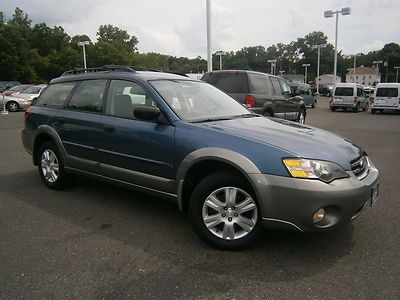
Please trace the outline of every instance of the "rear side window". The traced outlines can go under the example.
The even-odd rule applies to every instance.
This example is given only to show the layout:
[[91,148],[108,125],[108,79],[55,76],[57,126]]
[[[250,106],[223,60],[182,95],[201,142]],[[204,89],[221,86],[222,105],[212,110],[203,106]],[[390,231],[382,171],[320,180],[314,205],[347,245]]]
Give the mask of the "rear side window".
[[353,96],[354,89],[351,87],[336,87],[335,94],[335,96]]
[[63,107],[69,95],[75,86],[77,82],[65,82],[61,83],[57,83],[49,85],[44,91],[39,98],[37,102],[39,105],[59,108]]
[[249,78],[249,81],[251,93],[255,93],[264,94],[268,93],[267,83],[266,79],[267,79],[264,75],[258,74],[254,74],[250,73],[248,74]]
[[274,77],[270,77],[270,81],[271,80],[274,91],[274,94],[277,95],[282,95],[282,91],[281,86],[277,78]]
[[398,97],[398,88],[378,88],[377,91],[376,96],[379,97]]
[[72,97],[68,105],[69,109],[85,111],[94,112],[101,112],[103,105],[103,98],[107,80],[102,79],[100,80],[91,80],[83,81],[78,88]]
[[247,93],[248,91],[247,74],[243,72],[219,72],[217,73],[208,73],[203,76],[202,80],[213,85],[214,86],[227,93]]

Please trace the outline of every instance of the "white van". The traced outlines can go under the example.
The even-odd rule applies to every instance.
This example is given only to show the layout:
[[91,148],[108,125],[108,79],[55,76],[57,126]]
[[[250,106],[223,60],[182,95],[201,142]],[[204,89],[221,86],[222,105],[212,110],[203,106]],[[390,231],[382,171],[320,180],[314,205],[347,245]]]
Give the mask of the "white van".
[[371,113],[375,113],[378,111],[382,112],[384,110],[394,110],[400,112],[400,104],[399,100],[400,92],[400,83],[378,83],[374,92],[373,101],[371,107]]
[[366,112],[369,107],[369,102],[362,85],[354,83],[337,83],[336,87],[333,92],[332,100],[330,102],[330,107],[331,111],[336,111],[336,109],[344,109],[342,110],[350,109],[357,113],[361,109]]

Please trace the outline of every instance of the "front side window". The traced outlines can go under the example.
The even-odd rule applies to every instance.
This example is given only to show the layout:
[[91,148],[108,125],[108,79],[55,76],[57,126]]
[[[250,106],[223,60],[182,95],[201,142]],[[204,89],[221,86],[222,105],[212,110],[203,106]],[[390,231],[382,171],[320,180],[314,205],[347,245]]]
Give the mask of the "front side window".
[[148,94],[142,86],[134,82],[122,80],[112,80],[109,89],[107,100],[105,113],[109,115],[126,118],[134,118],[134,108],[138,106],[156,106],[152,98]]
[[243,117],[255,116],[252,112],[232,98],[218,89],[206,83],[186,80],[154,80],[149,82],[156,90],[164,100],[178,116],[180,118],[189,122],[200,122]]
[[101,112],[103,104],[103,98],[107,80],[102,79],[100,80],[91,80],[83,81],[78,88],[72,97],[68,105],[69,109],[85,111],[94,112]]
[[75,86],[77,82],[65,82],[61,83],[50,84],[40,96],[37,102],[39,105],[52,107],[56,107],[60,108],[63,107],[69,95]]

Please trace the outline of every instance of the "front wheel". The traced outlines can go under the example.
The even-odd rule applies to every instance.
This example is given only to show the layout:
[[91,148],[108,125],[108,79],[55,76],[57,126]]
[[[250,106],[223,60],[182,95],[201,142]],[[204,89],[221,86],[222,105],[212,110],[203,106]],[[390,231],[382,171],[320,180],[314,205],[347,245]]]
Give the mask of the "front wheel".
[[14,101],[11,101],[7,103],[6,107],[8,111],[13,112],[17,112],[20,108],[18,103]]
[[312,104],[313,105],[310,107],[315,108],[317,107],[317,101],[315,100]]
[[261,226],[261,218],[255,196],[251,188],[241,177],[229,172],[218,172],[210,175],[205,178],[197,185],[192,194],[189,208],[189,212],[192,225],[197,234],[205,241],[216,247],[226,249],[234,249],[246,246],[256,238]]
[[49,188],[57,190],[62,188],[66,186],[69,182],[71,178],[70,174],[66,172],[57,147],[53,142],[46,142],[40,146],[38,153],[39,157],[38,164],[38,168],[40,176],[44,184]]

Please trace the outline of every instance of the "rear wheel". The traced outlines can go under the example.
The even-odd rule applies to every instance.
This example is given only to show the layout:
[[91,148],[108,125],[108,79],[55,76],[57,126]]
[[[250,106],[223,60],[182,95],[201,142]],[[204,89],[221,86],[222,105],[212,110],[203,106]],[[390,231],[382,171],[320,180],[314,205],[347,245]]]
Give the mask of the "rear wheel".
[[216,247],[227,249],[236,249],[247,245],[255,239],[261,227],[261,218],[255,196],[250,186],[241,177],[229,172],[218,172],[210,175],[205,178],[197,185],[192,194],[189,209],[190,218],[195,231],[202,239]]
[[58,190],[64,188],[70,181],[71,175],[66,172],[57,147],[53,142],[46,142],[40,146],[38,153],[38,168],[40,176],[44,184],[49,188]]
[[336,111],[336,107],[331,107],[331,111],[334,112]]
[[358,113],[360,109],[360,104],[359,101],[353,109],[353,112]]
[[367,101],[363,109],[363,111],[368,111],[369,107],[369,103]]
[[312,105],[311,107],[314,108],[318,107],[317,106],[317,101],[315,100]]
[[8,111],[13,112],[17,112],[20,108],[18,103],[14,101],[11,101],[7,103],[6,107]]
[[371,114],[374,114],[378,111],[376,109],[371,109]]
[[270,111],[264,111],[263,116],[268,117],[273,117],[273,113]]
[[304,109],[302,109],[299,114],[297,122],[301,124],[305,124],[306,113]]

